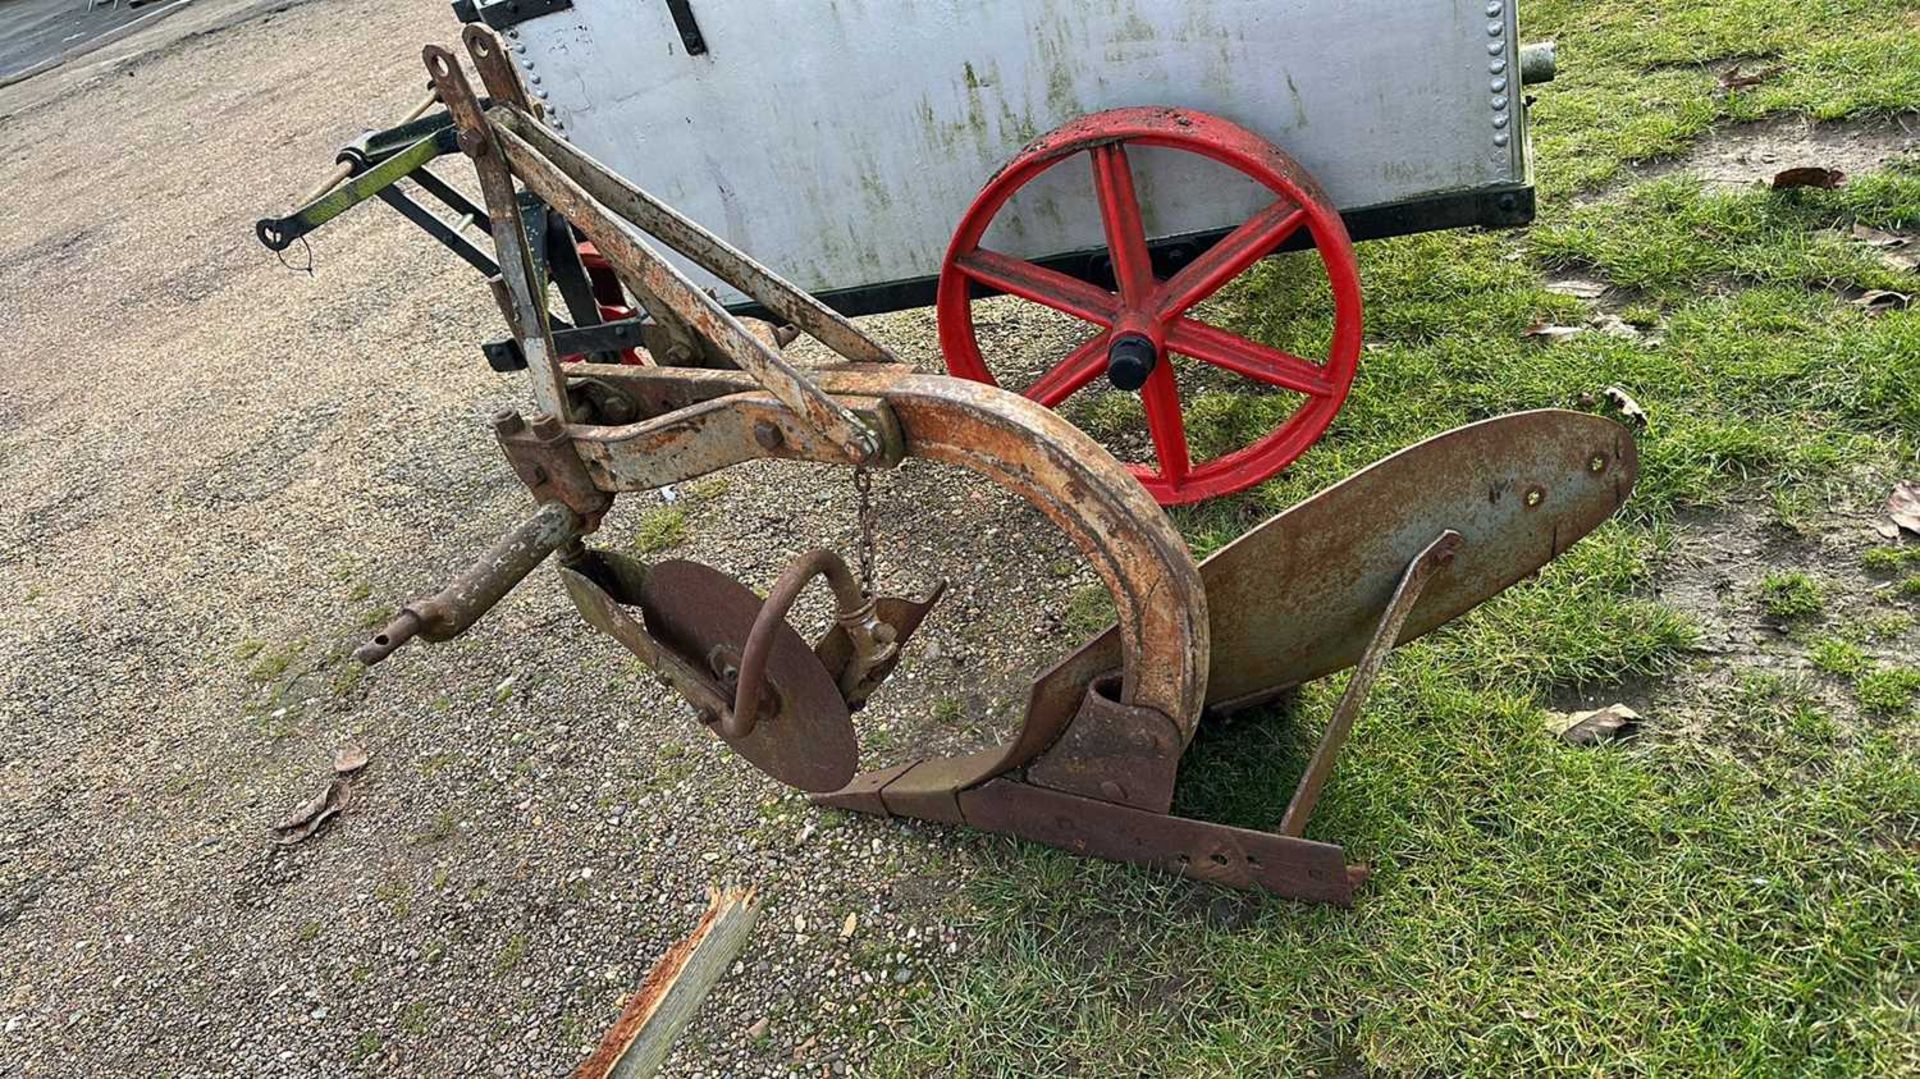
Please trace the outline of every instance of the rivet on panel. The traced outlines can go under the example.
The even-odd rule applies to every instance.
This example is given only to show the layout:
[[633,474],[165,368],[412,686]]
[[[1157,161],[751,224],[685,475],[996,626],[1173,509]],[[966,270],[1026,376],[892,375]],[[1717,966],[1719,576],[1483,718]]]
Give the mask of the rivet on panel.
[[1495,134],[1493,141],[1496,146],[1500,147],[1504,147],[1508,145],[1510,140],[1508,134],[1504,132],[1500,132]]
[[1492,60],[1489,64],[1489,72],[1496,75],[1502,74],[1506,69],[1507,63],[1503,56]]
[[1503,93],[1507,87],[1507,80],[1503,75],[1490,80],[1490,89],[1494,94]]
[[1489,22],[1487,29],[1490,37],[1500,37],[1504,32],[1504,24],[1497,22]]
[[1490,56],[1497,56],[1502,54],[1505,50],[1505,46],[1503,42],[1499,41],[1493,41],[1488,43],[1487,50]]
[[1492,97],[1491,104],[1493,109],[1497,111],[1506,109],[1509,103],[1509,99],[1503,95]]
[[1504,128],[1509,123],[1509,117],[1504,114],[1494,115],[1492,123],[1495,128]]

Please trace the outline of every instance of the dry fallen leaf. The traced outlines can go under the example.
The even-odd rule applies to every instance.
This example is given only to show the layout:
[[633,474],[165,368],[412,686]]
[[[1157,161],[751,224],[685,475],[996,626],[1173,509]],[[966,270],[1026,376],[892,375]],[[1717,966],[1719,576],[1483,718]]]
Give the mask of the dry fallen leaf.
[[275,830],[282,831],[296,828],[309,822],[325,809],[332,795],[331,784],[313,797],[291,811],[287,817],[274,826]]
[[844,921],[840,931],[840,939],[849,940],[854,936],[858,924],[857,913],[850,912]]
[[274,829],[279,833],[275,841],[281,845],[294,845],[312,837],[325,823],[344,809],[351,799],[351,785],[345,778],[334,778],[323,792],[299,807]]
[[1722,90],[1730,92],[1755,86],[1781,73],[1784,69],[1784,65],[1773,65],[1748,74],[1743,73],[1739,64],[1721,73],[1718,81]]
[[1549,714],[1549,726],[1562,741],[1574,745],[1590,745],[1619,736],[1625,729],[1637,723],[1642,717],[1621,702],[1597,710],[1567,714]]
[[1887,290],[1870,290],[1851,302],[1853,306],[1860,307],[1870,315],[1880,315],[1889,311],[1906,309],[1910,306],[1912,298],[1909,294]]
[[1894,251],[1883,251],[1880,256],[1882,263],[1896,272],[1908,273],[1915,272],[1920,266],[1920,252]]
[[1846,173],[1840,170],[1816,166],[1804,166],[1783,170],[1773,177],[1771,187],[1776,190],[1807,187],[1827,189],[1839,188],[1846,182]]
[[1608,291],[1609,286],[1603,283],[1582,279],[1567,279],[1549,282],[1544,286],[1545,290],[1552,293],[1590,300],[1599,298]]
[[1920,537],[1920,483],[1908,481],[1896,484],[1889,496],[1886,506],[1888,516],[1896,527]]
[[1912,241],[1914,237],[1885,231],[1854,223],[1849,234],[1853,240],[1878,248],[1894,248],[1901,247]]
[[1557,325],[1544,322],[1536,322],[1523,332],[1523,337],[1539,338],[1551,341],[1556,341],[1571,337],[1584,331],[1580,327]]
[[1623,389],[1617,386],[1611,386],[1602,391],[1607,400],[1620,412],[1621,418],[1637,426],[1645,426],[1648,421],[1648,416],[1644,409]]
[[351,775],[363,769],[369,763],[369,755],[365,748],[355,743],[347,742],[335,748],[333,755],[333,768],[336,774],[344,776]]

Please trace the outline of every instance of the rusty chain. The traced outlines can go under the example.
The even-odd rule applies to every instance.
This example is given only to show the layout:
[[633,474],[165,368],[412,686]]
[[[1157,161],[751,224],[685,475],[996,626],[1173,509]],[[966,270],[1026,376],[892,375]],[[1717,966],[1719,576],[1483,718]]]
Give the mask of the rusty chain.
[[872,475],[868,468],[864,464],[854,466],[854,486],[857,494],[858,548],[858,564],[861,592],[864,599],[874,596],[875,560],[874,519],[872,504]]

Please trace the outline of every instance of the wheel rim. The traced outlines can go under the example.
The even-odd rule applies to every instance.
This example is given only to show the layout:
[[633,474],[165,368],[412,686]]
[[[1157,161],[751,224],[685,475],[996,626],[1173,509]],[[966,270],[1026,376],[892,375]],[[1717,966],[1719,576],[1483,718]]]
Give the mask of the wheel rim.
[[[1126,108],[1084,116],[1032,142],[989,182],[963,217],[943,262],[936,299],[941,347],[951,375],[999,385],[981,355],[972,316],[971,286],[975,283],[1034,302],[1090,323],[1094,332],[1021,393],[1053,409],[1107,371],[1108,351],[1116,336],[1136,333],[1152,342],[1159,357],[1139,390],[1157,466],[1128,466],[1158,501],[1171,506],[1244,490],[1284,469],[1323,433],[1347,397],[1361,348],[1361,295],[1352,245],[1339,214],[1309,175],[1274,145],[1230,122],[1202,113],[1162,108]],[[1261,183],[1277,200],[1166,279],[1154,276],[1126,147],[1161,147],[1199,154]],[[1324,361],[1305,359],[1201,322],[1186,313],[1300,230],[1307,230],[1324,265],[1335,309],[1333,333]],[[1088,156],[1117,288],[1113,291],[981,246],[985,232],[1010,198],[1040,174],[1083,153]],[[1190,457],[1172,354],[1304,395],[1301,405],[1271,432],[1237,449],[1200,463]]]

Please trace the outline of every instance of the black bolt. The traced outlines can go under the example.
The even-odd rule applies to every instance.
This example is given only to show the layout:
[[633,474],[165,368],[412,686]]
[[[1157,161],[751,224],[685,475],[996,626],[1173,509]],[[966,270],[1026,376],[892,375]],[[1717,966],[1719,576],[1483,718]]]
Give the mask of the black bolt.
[[534,435],[543,440],[552,440],[564,436],[564,425],[558,417],[550,413],[543,413],[534,420],[532,427]]
[[1140,334],[1122,334],[1114,339],[1109,346],[1107,375],[1112,385],[1118,389],[1130,392],[1140,390],[1158,362],[1157,350],[1149,339]]
[[510,409],[502,409],[495,412],[492,418],[493,427],[497,434],[503,437],[512,435],[517,433],[525,427],[525,422],[523,418],[517,411]]
[[767,421],[762,421],[755,424],[753,432],[756,443],[764,450],[771,451],[780,447],[784,441],[784,436],[780,428]]

